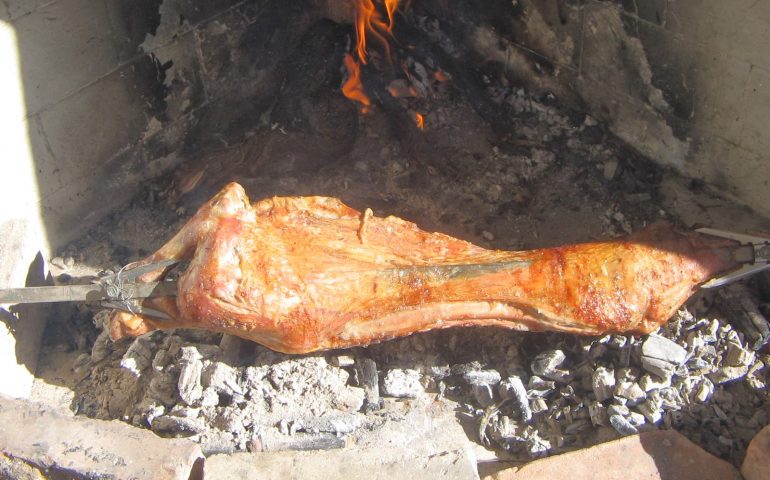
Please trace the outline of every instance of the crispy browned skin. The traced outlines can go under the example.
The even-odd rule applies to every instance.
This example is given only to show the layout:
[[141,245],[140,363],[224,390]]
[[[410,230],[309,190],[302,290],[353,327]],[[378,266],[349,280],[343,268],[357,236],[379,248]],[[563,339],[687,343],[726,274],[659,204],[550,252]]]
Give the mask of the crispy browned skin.
[[[180,278],[179,297],[147,301],[152,306],[168,312],[175,320],[157,321],[122,312],[113,312],[110,331],[114,339],[140,334],[156,328],[196,328],[230,333],[286,353],[299,353],[367,344],[420,331],[453,326],[486,325],[521,330],[552,330],[588,334],[615,332],[648,333],[664,323],[704,281],[738,266],[719,250],[732,244],[725,241],[660,225],[623,239],[520,252],[488,250],[443,234],[424,232],[412,223],[394,217],[380,218],[349,208],[336,199],[324,197],[269,198],[250,205],[242,187],[232,182],[207,204],[167,244],[140,264],[171,258],[192,258],[189,268]],[[141,278],[145,282],[163,277],[163,271]]]

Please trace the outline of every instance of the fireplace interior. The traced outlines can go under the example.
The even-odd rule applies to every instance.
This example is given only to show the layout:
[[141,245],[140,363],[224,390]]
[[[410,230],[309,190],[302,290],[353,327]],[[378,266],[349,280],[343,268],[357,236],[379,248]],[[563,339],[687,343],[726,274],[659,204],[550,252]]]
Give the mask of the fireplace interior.
[[[522,250],[617,237],[659,222],[754,232],[770,231],[767,182],[770,61],[764,53],[770,9],[760,2],[710,6],[665,0],[644,3],[589,0],[441,1],[300,0],[296,1],[103,0],[5,1],[0,1],[3,94],[4,191],[0,217],[0,287],[86,283],[154,252],[227,182],[238,181],[251,197],[319,195],[334,197],[361,211],[371,208],[377,216],[393,215],[491,249]],[[615,335],[595,337],[476,328],[438,330],[358,348],[301,355],[283,354],[233,336],[192,330],[159,331],[113,343],[104,327],[107,312],[89,304],[7,305],[1,311],[0,360],[7,379],[0,392],[43,404],[62,415],[114,420],[167,437],[190,439],[208,460],[235,452],[266,456],[318,449],[335,462],[367,463],[376,450],[383,465],[402,456],[426,459],[448,452],[461,460],[453,476],[483,474],[645,431],[675,429],[712,454],[740,467],[751,438],[770,422],[768,394],[770,275],[760,274],[724,288],[699,292],[659,331],[649,336]],[[70,471],[25,459],[47,475]]]

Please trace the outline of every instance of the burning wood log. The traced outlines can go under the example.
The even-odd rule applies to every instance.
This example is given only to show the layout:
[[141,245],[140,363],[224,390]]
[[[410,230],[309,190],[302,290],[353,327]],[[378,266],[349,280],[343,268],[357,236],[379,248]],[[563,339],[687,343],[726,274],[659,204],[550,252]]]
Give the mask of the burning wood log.
[[[729,252],[738,242],[659,225],[622,239],[519,252],[485,249],[443,234],[425,232],[412,223],[393,217],[381,218],[352,209],[336,199],[324,197],[274,197],[251,204],[241,186],[232,182],[200,209],[170,241],[140,264],[167,259],[191,259],[190,265],[180,278],[178,296],[146,300],[148,306],[167,313],[172,320],[159,320],[122,312],[113,312],[110,326],[112,339],[138,335],[159,328],[193,328],[230,333],[282,352],[299,353],[364,345],[427,330],[457,326],[494,326],[523,331],[550,330],[586,334],[617,332],[648,333],[664,323],[704,281],[740,266]],[[140,276],[140,281],[154,281],[164,277],[164,270]]]

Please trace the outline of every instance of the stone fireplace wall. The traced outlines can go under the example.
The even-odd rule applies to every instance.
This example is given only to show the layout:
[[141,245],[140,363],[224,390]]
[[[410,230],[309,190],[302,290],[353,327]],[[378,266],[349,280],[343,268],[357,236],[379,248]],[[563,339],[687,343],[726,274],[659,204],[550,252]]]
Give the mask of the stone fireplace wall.
[[770,6],[765,1],[705,2],[662,0],[639,2],[627,0],[542,1],[522,0],[507,6],[512,12],[508,20],[487,29],[477,29],[475,48],[484,55],[505,64],[511,76],[534,86],[553,91],[588,111],[634,148],[654,161],[677,170],[750,207],[765,217],[770,213],[770,208],[765,200],[770,173],[763,166],[769,163],[770,129],[770,59],[766,47],[770,39]]

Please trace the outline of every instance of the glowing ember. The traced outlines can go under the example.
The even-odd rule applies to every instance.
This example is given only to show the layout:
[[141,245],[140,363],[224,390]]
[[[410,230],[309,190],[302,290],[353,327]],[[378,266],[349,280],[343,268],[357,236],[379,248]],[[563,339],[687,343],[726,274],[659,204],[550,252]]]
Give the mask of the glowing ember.
[[414,117],[416,124],[419,129],[423,129],[424,127],[424,119],[423,115],[417,112],[415,112]]
[[419,94],[414,87],[410,85],[403,79],[398,79],[390,83],[386,88],[386,89],[391,96],[395,98],[406,98],[415,97]]
[[440,70],[436,70],[433,75],[436,81],[441,82],[445,82],[451,79],[450,78],[445,72],[444,72]]
[[347,71],[348,77],[342,87],[342,92],[345,97],[361,104],[362,105],[361,110],[362,113],[366,113],[370,110],[371,101],[364,91],[360,78],[360,66],[354,59],[351,54],[346,54],[344,58],[344,64]]

